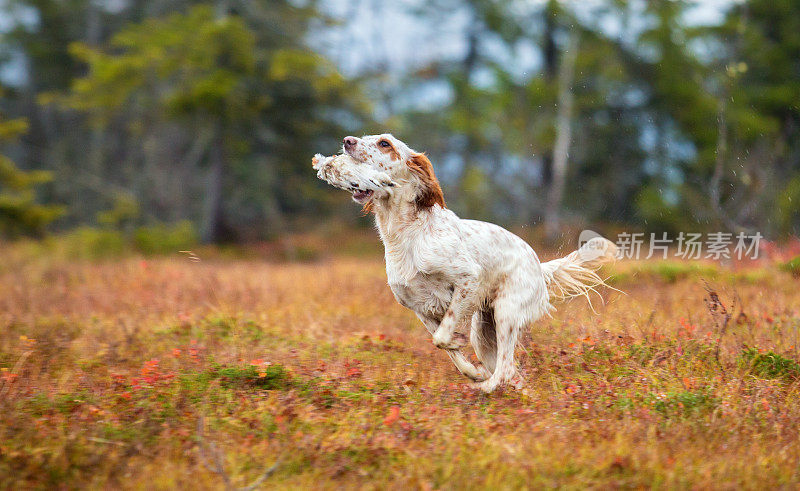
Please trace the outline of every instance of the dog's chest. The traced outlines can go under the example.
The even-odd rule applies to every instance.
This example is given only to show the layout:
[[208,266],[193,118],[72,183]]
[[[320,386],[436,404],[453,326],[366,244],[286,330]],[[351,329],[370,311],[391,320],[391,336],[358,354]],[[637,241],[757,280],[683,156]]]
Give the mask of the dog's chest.
[[404,283],[390,283],[389,285],[395,297],[400,304],[419,314],[439,321],[444,315],[449,305],[453,292],[453,285],[442,276],[419,273]]

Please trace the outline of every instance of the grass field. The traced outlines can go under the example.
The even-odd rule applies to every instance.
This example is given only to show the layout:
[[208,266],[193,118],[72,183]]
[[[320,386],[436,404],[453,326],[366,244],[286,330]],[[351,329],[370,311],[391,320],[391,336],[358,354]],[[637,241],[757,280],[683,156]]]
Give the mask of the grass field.
[[397,305],[388,289],[381,259],[338,258],[309,263],[269,263],[253,259],[130,258],[101,262],[74,262],[8,253],[0,271],[0,488],[233,488],[257,484],[269,488],[520,488],[524,487],[797,488],[800,483],[800,366],[798,362],[799,280],[771,265],[734,274],[713,265],[638,263],[617,265],[615,285],[627,295],[606,291],[605,306],[595,301],[596,315],[582,299],[559,305],[557,313],[531,327],[517,353],[526,388],[483,395],[467,387],[446,356],[434,347],[413,314]]

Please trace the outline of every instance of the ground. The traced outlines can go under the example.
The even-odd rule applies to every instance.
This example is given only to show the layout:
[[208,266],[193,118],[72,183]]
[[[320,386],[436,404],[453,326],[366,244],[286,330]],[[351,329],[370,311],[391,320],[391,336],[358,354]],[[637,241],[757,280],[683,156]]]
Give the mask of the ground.
[[620,293],[608,290],[593,302],[595,313],[582,298],[559,304],[553,316],[532,325],[517,353],[525,388],[486,395],[470,389],[413,315],[394,302],[379,257],[318,259],[309,263],[275,263],[258,259],[169,257],[158,259],[127,258],[90,262],[7,254],[0,273],[0,488],[230,488],[257,484],[271,488],[517,488],[526,487],[795,488],[800,482],[800,367],[797,363],[800,293],[796,279],[768,263],[734,273],[723,266],[652,262],[623,264],[607,271]]

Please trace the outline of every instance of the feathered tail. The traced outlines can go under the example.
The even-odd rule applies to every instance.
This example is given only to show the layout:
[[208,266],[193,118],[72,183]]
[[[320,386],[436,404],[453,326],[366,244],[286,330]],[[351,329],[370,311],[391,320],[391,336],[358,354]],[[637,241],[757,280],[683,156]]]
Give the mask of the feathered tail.
[[541,265],[550,295],[561,300],[577,296],[585,296],[590,303],[589,293],[594,291],[599,286],[608,286],[603,279],[596,272],[601,265],[616,260],[617,248],[613,242],[601,237],[595,237],[585,243],[577,250],[562,258],[546,262]]

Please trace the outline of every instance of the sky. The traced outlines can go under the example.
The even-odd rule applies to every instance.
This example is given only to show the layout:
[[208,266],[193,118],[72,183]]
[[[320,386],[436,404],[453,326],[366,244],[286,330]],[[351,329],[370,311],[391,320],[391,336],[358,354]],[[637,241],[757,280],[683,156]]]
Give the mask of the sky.
[[[447,103],[451,95],[449,86],[442,81],[416,86],[412,92],[392,89],[400,86],[404,74],[426,66],[432,61],[462,60],[467,48],[467,28],[470,23],[470,11],[466,8],[455,8],[422,22],[414,12],[430,4],[428,0],[321,0],[320,9],[326,14],[341,21],[340,25],[312,31],[310,40],[313,47],[325,54],[336,63],[345,75],[354,76],[367,72],[382,72],[381,91],[398,94],[392,98],[394,106],[378,107],[376,116],[380,119],[401,110],[417,107],[436,107]],[[482,38],[481,44],[482,53],[488,53],[520,82],[538,72],[542,62],[539,49],[533,42],[519,43],[509,52],[498,39]],[[561,0],[563,5],[568,5],[584,25],[596,26],[612,36],[621,30],[613,17],[600,15],[599,10],[608,1],[598,0]],[[697,0],[687,15],[686,23],[693,25],[711,25],[719,23],[723,18],[725,10],[736,0]],[[546,0],[509,0],[511,8],[521,16],[534,18]],[[473,82],[489,86],[493,80],[491,74],[478,72]],[[634,0],[634,8],[643,8],[647,0]],[[414,97],[404,97],[410,92]],[[447,5],[458,5],[455,1]]]
[[[467,9],[455,9],[440,17],[435,25],[420,23],[414,11],[426,4],[428,0],[320,0],[320,10],[342,22],[338,27],[322,27],[310,37],[312,45],[333,59],[344,73],[351,76],[375,67],[376,61],[388,75],[397,77],[407,70],[422,66],[431,60],[460,59],[466,48],[464,33],[469,21]],[[521,46],[511,57],[497,49],[497,57],[506,57],[501,61],[504,65],[514,67],[516,75],[523,77],[535,69],[540,62],[537,50],[533,47]],[[724,11],[734,0],[698,0],[688,21],[695,24],[713,24],[720,21]],[[35,10],[9,7],[9,0],[0,0],[0,35],[19,23],[35,27],[36,19]],[[0,81],[13,86],[25,82],[25,59],[11,51],[9,60],[0,66]],[[572,8],[588,22],[601,0],[561,0]],[[545,0],[510,0],[514,8],[523,13],[540,7]],[[126,0],[99,0],[110,10],[119,11]],[[602,28],[611,30],[615,27],[610,24]],[[487,49],[493,49],[489,40]]]
[[[345,74],[354,75],[364,70],[366,66],[373,64],[376,57],[381,57],[389,70],[405,71],[410,67],[423,65],[430,59],[460,59],[466,48],[464,33],[470,18],[465,9],[448,11],[434,26],[418,23],[414,10],[426,4],[428,0],[323,0],[320,4],[322,11],[342,21],[342,26],[329,30],[313,39],[315,46],[330,56],[340,67]],[[735,0],[696,0],[688,18],[687,23],[698,25],[720,23],[725,11]],[[582,21],[593,22],[592,17],[603,2],[599,0],[562,0],[563,4],[569,5]],[[534,69],[538,62],[534,49],[529,52],[517,53],[518,58],[513,61],[523,71]],[[509,0],[520,11],[539,9],[546,0]],[[608,30],[614,30],[614,25],[600,26]]]

